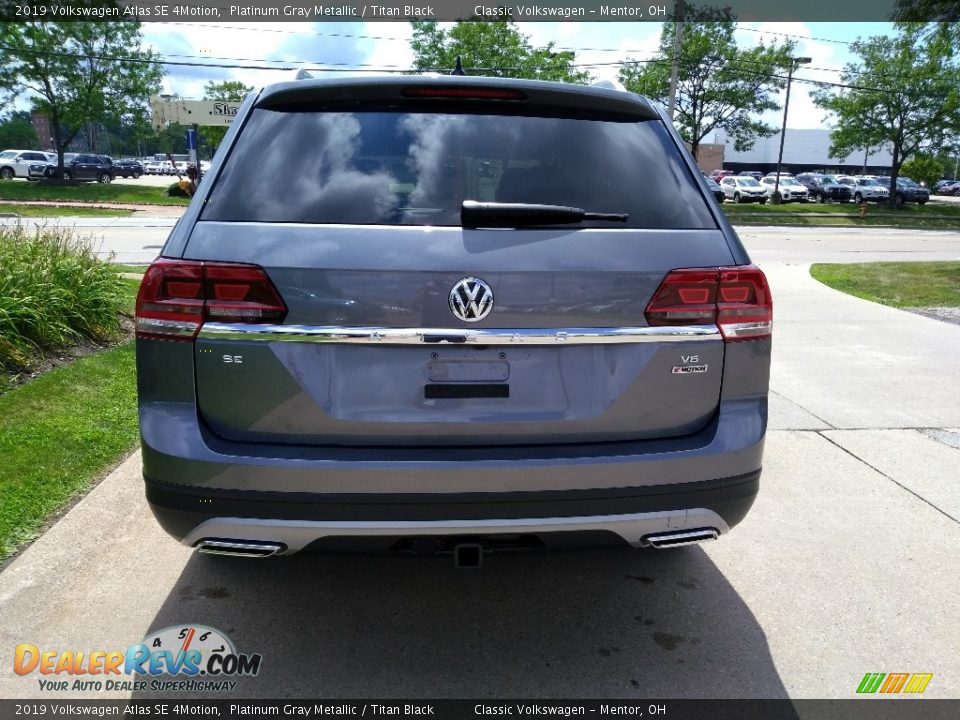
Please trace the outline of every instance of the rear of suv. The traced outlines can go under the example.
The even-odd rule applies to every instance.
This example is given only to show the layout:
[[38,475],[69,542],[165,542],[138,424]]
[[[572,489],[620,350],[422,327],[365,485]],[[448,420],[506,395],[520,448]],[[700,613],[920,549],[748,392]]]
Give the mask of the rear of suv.
[[716,538],[744,518],[757,493],[766,425],[772,313],[769,288],[719,209],[662,108],[626,91],[552,83],[456,77],[398,77],[283,83],[247,97],[191,204],[143,280],[137,302],[137,364],[144,481],[151,510],[170,535],[203,552],[252,556],[352,549],[452,553],[460,565],[476,565],[485,551],[607,543],[668,547]]

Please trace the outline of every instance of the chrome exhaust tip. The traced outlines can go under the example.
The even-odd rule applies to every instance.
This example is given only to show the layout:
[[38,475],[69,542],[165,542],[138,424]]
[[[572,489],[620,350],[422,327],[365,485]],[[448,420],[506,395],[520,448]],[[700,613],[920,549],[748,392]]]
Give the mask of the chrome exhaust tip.
[[641,538],[641,545],[649,546],[658,549],[663,549],[690,545],[717,539],[720,533],[716,528],[699,528],[699,529],[658,533],[648,535]]
[[233,540],[215,539],[204,538],[196,543],[194,547],[198,553],[213,555],[221,555],[241,557],[269,557],[283,552],[286,548],[284,544],[275,542],[261,541]]

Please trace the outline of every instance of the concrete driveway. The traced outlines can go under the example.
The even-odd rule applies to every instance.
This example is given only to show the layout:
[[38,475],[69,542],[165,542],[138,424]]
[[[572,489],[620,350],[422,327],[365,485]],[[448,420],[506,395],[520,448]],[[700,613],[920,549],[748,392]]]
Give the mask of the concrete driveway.
[[[150,516],[142,497],[136,453],[0,574],[0,697],[40,697],[36,674],[22,678],[10,672],[14,645],[27,642],[50,649],[94,651],[126,648],[157,629],[196,623],[227,632],[241,651],[263,654],[261,675],[241,681],[236,693],[243,697],[759,697],[852,697],[865,672],[933,672],[925,697],[960,698],[960,624],[956,623],[960,582],[960,373],[956,372],[960,327],[861,301],[826,288],[809,277],[807,263],[834,255],[862,261],[898,253],[926,259],[960,258],[960,234],[895,234],[750,230],[742,236],[773,285],[776,319],[770,426],[761,494],[747,519],[719,543],[671,551],[607,552],[491,559],[481,571],[456,571],[448,560],[295,557],[269,562],[195,556],[165,536]],[[127,697],[129,692],[51,693],[73,697]]]

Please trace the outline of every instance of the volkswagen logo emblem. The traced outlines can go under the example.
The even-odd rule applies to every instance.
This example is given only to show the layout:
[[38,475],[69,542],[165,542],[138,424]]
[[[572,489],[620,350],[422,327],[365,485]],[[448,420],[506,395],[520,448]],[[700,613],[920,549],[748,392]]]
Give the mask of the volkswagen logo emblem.
[[451,311],[457,318],[466,322],[477,322],[485,318],[491,311],[493,307],[493,294],[489,285],[483,280],[473,277],[466,277],[455,283],[449,295],[449,306]]

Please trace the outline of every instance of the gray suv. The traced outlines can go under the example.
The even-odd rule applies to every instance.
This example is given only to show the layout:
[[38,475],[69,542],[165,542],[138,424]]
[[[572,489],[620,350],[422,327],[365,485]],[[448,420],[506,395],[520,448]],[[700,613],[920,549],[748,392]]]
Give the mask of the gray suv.
[[746,254],[662,108],[634,94],[607,88],[488,78],[409,76],[278,83],[247,97],[187,211],[143,279],[136,310],[139,405],[146,495],[164,530],[202,552],[249,556],[360,549],[401,553],[451,553],[459,566],[477,566],[488,551],[598,544],[670,547],[716,538],[744,518],[758,491],[766,424],[772,309],[767,280]]

